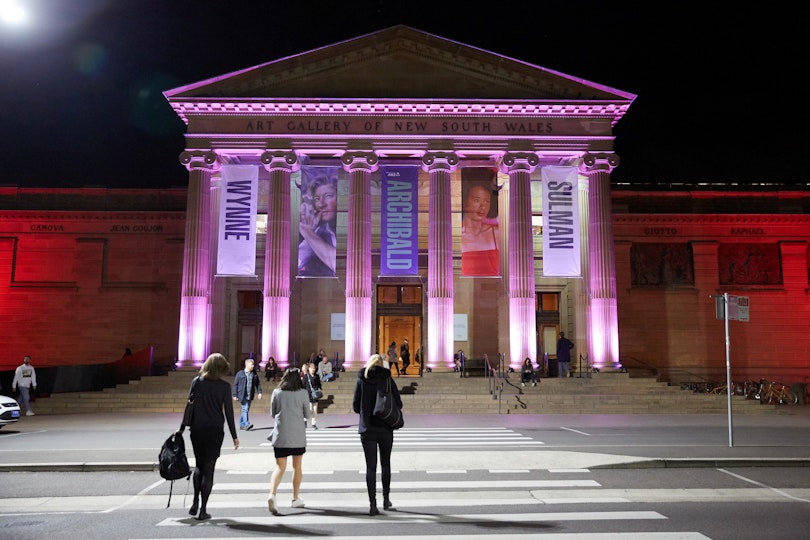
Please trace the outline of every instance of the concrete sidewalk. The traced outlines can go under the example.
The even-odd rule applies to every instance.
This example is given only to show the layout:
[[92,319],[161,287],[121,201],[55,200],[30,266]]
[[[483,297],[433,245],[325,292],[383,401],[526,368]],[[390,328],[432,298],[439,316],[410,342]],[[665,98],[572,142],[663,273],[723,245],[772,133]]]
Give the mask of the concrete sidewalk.
[[[406,427],[395,436],[394,463],[398,470],[493,468],[508,463],[531,469],[771,466],[810,466],[810,406],[785,406],[779,414],[732,417],[730,427],[727,415],[421,415],[406,415]],[[157,455],[162,442],[179,426],[180,414],[70,414],[27,417],[0,430],[0,471],[157,471]],[[455,447],[450,443],[424,449],[402,443],[411,430],[450,428],[508,428],[542,444],[531,448],[505,445],[501,448]],[[217,469],[248,470],[272,466],[272,448],[264,444],[272,428],[272,418],[267,413],[251,412],[251,419],[256,427],[251,432],[239,431],[240,450],[234,451],[227,436]],[[306,453],[307,470],[357,470],[363,460],[358,437],[357,447],[311,448]],[[308,430],[308,436],[319,439],[334,430],[356,434],[357,416],[347,414],[322,414],[318,418],[319,432]],[[186,432],[187,451],[192,462],[193,452]]]

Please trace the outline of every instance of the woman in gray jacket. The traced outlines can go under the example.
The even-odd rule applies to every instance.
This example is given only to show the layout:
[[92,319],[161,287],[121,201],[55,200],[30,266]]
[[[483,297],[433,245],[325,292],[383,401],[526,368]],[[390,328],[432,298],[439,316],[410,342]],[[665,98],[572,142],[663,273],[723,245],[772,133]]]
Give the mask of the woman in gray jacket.
[[286,370],[278,386],[272,393],[270,407],[275,423],[270,439],[273,446],[276,460],[276,467],[271,476],[271,492],[267,502],[269,511],[275,515],[279,515],[276,499],[276,494],[287,466],[287,457],[292,456],[293,472],[292,484],[293,488],[291,508],[304,508],[304,502],[299,496],[299,490],[302,479],[302,458],[306,448],[306,425],[311,416],[309,394],[303,385],[300,371],[297,367]]

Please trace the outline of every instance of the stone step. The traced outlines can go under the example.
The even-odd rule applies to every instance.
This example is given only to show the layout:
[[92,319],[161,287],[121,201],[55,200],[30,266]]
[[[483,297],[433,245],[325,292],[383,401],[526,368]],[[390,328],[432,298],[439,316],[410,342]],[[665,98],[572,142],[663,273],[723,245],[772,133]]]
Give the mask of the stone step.
[[[539,385],[521,387],[518,375],[513,373],[497,381],[503,390],[495,392],[495,380],[482,377],[461,377],[452,373],[426,373],[423,377],[407,376],[395,378],[402,395],[405,412],[409,414],[652,414],[723,414],[727,412],[727,396],[697,393],[648,378],[631,377],[625,373],[599,373],[589,378],[539,379]],[[196,370],[178,370],[162,376],[147,377],[98,392],[59,393],[35,401],[35,410],[43,414],[76,413],[183,413],[191,380],[196,374]],[[325,396],[320,405],[322,414],[352,414],[352,399],[355,383],[355,373],[341,373],[337,380],[324,384]],[[739,396],[732,396],[732,411],[736,414],[767,414],[780,411],[777,405],[767,405]],[[262,380],[265,400],[254,402],[254,410],[259,413],[268,412],[270,395],[276,384]]]

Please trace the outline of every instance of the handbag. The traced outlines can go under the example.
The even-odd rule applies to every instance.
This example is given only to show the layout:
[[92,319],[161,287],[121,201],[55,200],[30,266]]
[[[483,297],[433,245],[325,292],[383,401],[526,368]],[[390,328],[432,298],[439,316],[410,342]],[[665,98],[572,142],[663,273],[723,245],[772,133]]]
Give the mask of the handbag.
[[306,382],[309,390],[311,401],[317,401],[323,398],[324,394],[321,388],[317,388],[312,385],[312,378],[307,373],[306,378]]
[[404,426],[404,419],[401,410],[397,405],[393,394],[391,391],[391,379],[388,377],[385,389],[378,388],[377,392],[375,405],[373,411],[374,416],[385,422],[388,426],[395,430],[399,429]]
[[194,405],[195,391],[195,387],[200,377],[198,376],[194,378],[191,386],[188,399],[184,411],[182,423],[182,426],[189,426],[190,428],[193,419]]

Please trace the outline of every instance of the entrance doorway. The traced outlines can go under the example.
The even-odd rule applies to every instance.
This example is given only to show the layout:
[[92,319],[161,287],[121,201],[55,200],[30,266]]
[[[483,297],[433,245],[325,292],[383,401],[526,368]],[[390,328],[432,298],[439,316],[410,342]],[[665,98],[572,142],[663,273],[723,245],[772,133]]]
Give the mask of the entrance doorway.
[[[407,338],[410,354],[410,363],[406,370],[406,375],[421,375],[422,371],[421,359],[422,327],[422,285],[385,284],[377,286],[377,331],[376,350],[381,354],[386,354],[391,343],[396,342],[398,356],[403,341]],[[401,362],[399,366],[403,370]],[[391,372],[395,376],[399,374]]]
[[537,351],[538,357],[535,362],[543,368],[542,376],[557,377],[556,348],[556,343],[560,325],[560,315],[559,311],[560,301],[560,292],[537,292],[536,296],[537,322]]
[[262,311],[263,299],[261,291],[238,291],[238,325],[237,348],[237,358],[232,363],[232,367],[235,373],[244,368],[244,359],[253,357],[258,365],[262,361],[261,352],[262,322]]

